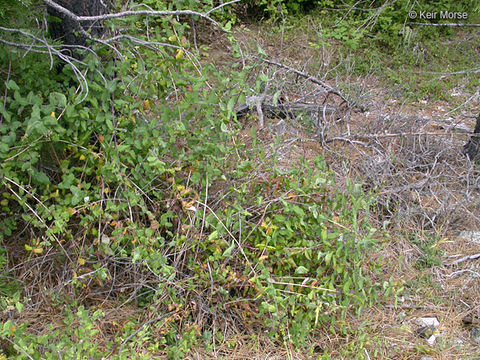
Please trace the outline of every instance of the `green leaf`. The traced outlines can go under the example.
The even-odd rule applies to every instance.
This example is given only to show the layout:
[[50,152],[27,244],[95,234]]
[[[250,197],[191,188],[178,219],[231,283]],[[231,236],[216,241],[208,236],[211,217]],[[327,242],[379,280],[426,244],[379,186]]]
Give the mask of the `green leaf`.
[[6,85],[7,89],[16,91],[20,90],[19,86],[17,85],[15,81],[11,80],[9,80]]
[[53,92],[49,94],[49,98],[50,104],[55,106],[62,107],[62,108],[66,106],[67,102],[67,99],[65,95],[61,93],[57,92]]
[[234,108],[235,104],[235,102],[236,102],[234,97],[233,97],[231,98],[230,98],[227,104],[227,110],[229,115],[231,114]]
[[106,88],[109,93],[113,93],[115,90],[117,86],[117,84],[116,80],[112,80],[112,81],[107,82],[107,84]]
[[214,231],[209,235],[208,240],[208,241],[212,241],[218,239],[218,231],[216,230]]
[[352,283],[351,279],[349,279],[344,283],[343,288],[343,292],[347,293],[349,290]]
[[235,247],[235,243],[236,242],[232,241],[232,244],[224,251],[222,255],[224,256],[222,257],[228,257],[232,254],[231,253]]
[[278,102],[278,97],[280,96],[281,92],[281,90],[278,90],[273,96],[273,97],[272,101],[274,106],[277,106]]
[[18,312],[21,313],[23,309],[24,305],[24,304],[20,302],[16,302],[15,306]]
[[259,80],[260,80],[265,83],[269,81],[269,79],[267,75],[262,73],[263,74],[261,74],[258,76]]
[[257,46],[257,53],[260,55],[267,57],[267,55],[263,49],[258,45]]
[[44,172],[40,171],[35,171],[33,174],[33,178],[39,183],[43,185],[46,185],[50,183],[50,181],[48,177]]
[[8,153],[9,149],[9,147],[6,143],[2,142],[0,142],[0,153],[6,153],[4,154]]
[[306,267],[302,266],[299,266],[295,271],[295,273],[300,275],[308,273],[309,271]]
[[325,257],[325,262],[328,266],[331,262],[331,261],[333,254],[334,253],[330,252],[326,254]]

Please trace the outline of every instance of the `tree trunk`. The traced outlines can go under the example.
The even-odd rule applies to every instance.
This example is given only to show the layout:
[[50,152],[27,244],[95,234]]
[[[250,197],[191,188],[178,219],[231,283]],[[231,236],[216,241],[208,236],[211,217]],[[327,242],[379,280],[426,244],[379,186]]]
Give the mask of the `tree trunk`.
[[[81,24],[52,8],[48,6],[48,13],[62,21],[50,21],[49,26],[49,32],[53,39],[61,41],[65,44],[72,45],[86,46],[87,37],[79,31],[82,28],[93,37],[100,37],[104,32],[103,22],[82,22]],[[110,5],[109,0],[57,0],[54,2],[79,16],[91,16],[102,15],[108,13],[110,9]]]
[[479,115],[476,120],[476,124],[473,135],[472,136],[468,142],[464,147],[463,149],[463,153],[468,156],[471,160],[478,162],[480,162],[480,115]]

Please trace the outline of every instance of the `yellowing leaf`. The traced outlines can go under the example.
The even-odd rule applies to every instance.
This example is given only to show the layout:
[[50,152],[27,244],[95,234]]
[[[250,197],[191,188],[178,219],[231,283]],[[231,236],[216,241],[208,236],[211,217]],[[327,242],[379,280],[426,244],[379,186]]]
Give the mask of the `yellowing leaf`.
[[79,160],[83,161],[84,160],[86,159],[85,155],[81,154],[83,155],[80,155]]
[[291,192],[289,192],[286,196],[286,197],[288,200],[292,200],[295,201],[297,197],[297,195],[295,193]]
[[109,189],[108,187],[105,187],[103,191],[105,194],[108,194],[110,190]]
[[171,36],[167,39],[171,42],[175,41],[176,40],[176,36],[174,35]]
[[34,248],[33,251],[34,253],[39,254],[43,253],[43,248]]
[[6,199],[2,199],[4,200],[0,201],[0,205],[5,206],[9,205],[8,204],[8,200]]
[[180,49],[177,49],[177,53],[175,57],[178,60],[183,57],[184,51]]
[[81,258],[77,258],[79,259],[77,260],[79,265],[83,266],[84,264],[85,266],[85,259]]
[[151,105],[150,106],[150,102],[148,99],[143,102],[143,106],[144,110],[146,110],[150,109]]
[[181,204],[182,202],[182,207],[187,210],[189,210],[196,211],[196,210],[193,206],[196,202],[196,200],[192,200],[188,202],[184,202],[182,199]]
[[50,116],[54,118],[55,118],[55,112],[51,112]]

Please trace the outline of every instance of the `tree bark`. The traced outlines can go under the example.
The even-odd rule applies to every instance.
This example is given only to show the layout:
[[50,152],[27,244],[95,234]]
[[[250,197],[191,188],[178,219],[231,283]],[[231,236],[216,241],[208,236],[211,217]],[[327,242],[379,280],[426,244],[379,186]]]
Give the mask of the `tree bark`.
[[[61,41],[65,44],[72,45],[87,46],[87,37],[81,32],[82,28],[93,37],[99,37],[103,34],[105,30],[102,22],[84,22],[81,24],[52,8],[49,5],[47,9],[49,14],[61,20],[60,22],[56,21],[50,21],[49,26],[49,32],[53,39]],[[54,2],[79,16],[92,16],[107,14],[111,8],[109,0],[57,0]]]
[[480,115],[479,115],[476,120],[476,125],[472,136],[468,142],[464,147],[463,149],[463,153],[467,156],[468,156],[470,160],[478,162],[480,162]]

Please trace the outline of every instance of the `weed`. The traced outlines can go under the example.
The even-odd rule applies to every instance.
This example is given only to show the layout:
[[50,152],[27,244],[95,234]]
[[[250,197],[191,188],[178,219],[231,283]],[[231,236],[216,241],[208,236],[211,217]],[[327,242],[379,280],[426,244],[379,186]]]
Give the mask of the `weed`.
[[442,258],[443,254],[442,250],[438,248],[438,236],[429,236],[425,239],[421,239],[412,234],[410,240],[413,244],[417,246],[422,253],[420,257],[417,261],[415,265],[416,269],[423,270],[434,266],[438,266],[442,264]]

